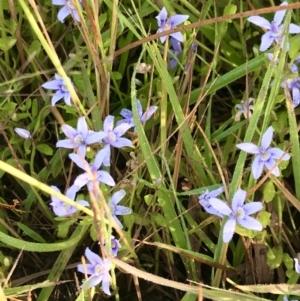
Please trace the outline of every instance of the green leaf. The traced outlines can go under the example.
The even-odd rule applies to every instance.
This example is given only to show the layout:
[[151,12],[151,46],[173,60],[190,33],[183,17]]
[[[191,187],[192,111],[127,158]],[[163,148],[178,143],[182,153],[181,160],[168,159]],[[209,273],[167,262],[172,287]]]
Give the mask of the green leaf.
[[0,38],[0,50],[4,51],[5,52],[12,48],[15,44],[17,40],[15,38],[9,37],[3,37],[5,38]]
[[276,192],[273,182],[269,181],[268,180],[264,186],[263,191],[264,201],[267,203],[273,200],[274,196],[275,196]]
[[58,232],[57,237],[62,238],[66,238],[69,231],[69,227],[78,221],[74,218],[69,218],[64,220],[58,224]]
[[0,241],[8,246],[21,250],[22,248],[24,251],[43,252],[49,252],[60,251],[71,247],[79,241],[82,237],[86,230],[86,226],[82,226],[80,225],[77,227],[78,231],[78,235],[67,240],[55,243],[39,243],[29,242],[19,239],[12,237],[1,232],[0,233]]
[[41,236],[31,229],[25,225],[19,222],[17,222],[18,227],[27,235],[36,241],[43,243],[47,243],[46,242]]
[[46,144],[40,144],[38,145],[37,146],[37,150],[42,153],[46,155],[52,156],[53,154],[53,149]]
[[281,246],[277,246],[272,249],[272,254],[273,252],[274,257],[271,259],[267,257],[267,262],[268,266],[272,269],[278,268],[281,264],[283,259],[283,251]]

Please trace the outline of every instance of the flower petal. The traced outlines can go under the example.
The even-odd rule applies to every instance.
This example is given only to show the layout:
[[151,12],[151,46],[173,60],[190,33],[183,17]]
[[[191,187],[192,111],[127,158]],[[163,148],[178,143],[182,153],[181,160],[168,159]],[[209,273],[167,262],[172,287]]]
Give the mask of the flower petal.
[[88,165],[89,166],[90,166],[85,159],[77,154],[73,153],[72,153],[68,155],[70,156],[69,157],[77,166],[86,171]]
[[65,92],[64,95],[64,102],[69,106],[71,106],[71,100],[70,93],[69,92]]
[[[286,10],[282,10],[278,11],[275,13],[273,21],[277,26],[281,24],[286,12]],[[284,5],[288,5],[288,4],[285,0],[280,6]]]
[[170,36],[179,41],[179,42],[183,42],[183,36],[181,32],[178,32],[170,34]]
[[103,160],[104,160],[108,153],[108,148],[104,148],[102,149],[96,154],[95,159],[93,164],[93,168],[96,170],[98,170],[101,166],[103,164]]
[[173,27],[178,25],[186,21],[189,17],[189,15],[175,14],[170,17],[171,26],[173,29]]
[[258,179],[261,176],[264,164],[264,162],[260,160],[260,156],[256,156],[253,161],[252,166],[252,174],[254,179]]
[[72,127],[66,124],[63,124],[61,128],[64,133],[66,136],[67,137],[71,139],[73,139],[77,134],[78,133],[77,130],[76,130]]
[[243,206],[244,212],[245,210],[246,215],[250,215],[255,213],[261,210],[262,210],[263,207],[261,202],[250,202],[252,203],[248,203]]
[[103,292],[107,294],[107,295],[111,295],[109,287],[110,285],[111,277],[110,279],[109,274],[105,274],[102,280],[102,288]]
[[259,231],[262,231],[263,227],[261,223],[255,219],[249,216],[245,216],[244,219],[237,219],[237,222],[243,227],[247,229]]
[[281,160],[285,161],[290,159],[290,155],[281,150],[282,149],[276,148],[270,148],[269,150],[268,148],[268,153],[270,153],[272,157],[272,158],[277,159],[278,159],[282,156],[283,156]]
[[236,145],[236,147],[248,153],[253,154],[259,154],[260,152],[260,151],[259,147],[252,143],[240,143]]
[[132,210],[129,208],[125,206],[119,205],[117,205],[114,213],[116,214],[114,215],[128,215],[132,213]]
[[274,127],[270,126],[263,135],[261,140],[261,144],[262,148],[266,150],[270,146],[273,136],[273,128]]
[[85,140],[85,143],[88,145],[95,143],[101,143],[103,138],[105,138],[107,135],[103,132],[98,132],[90,134],[89,135]]
[[265,165],[268,170],[274,169],[272,171],[272,175],[273,173],[276,177],[280,176],[280,171],[278,167],[277,165],[276,167],[276,164],[275,159],[274,161],[271,157],[269,160],[264,162]]
[[57,141],[56,146],[57,147],[65,148],[69,149],[73,149],[77,147],[76,146],[70,139],[63,139],[65,140],[61,140]]
[[233,219],[229,219],[225,224],[223,229],[223,233],[222,235],[224,243],[228,243],[232,238],[235,231],[236,223],[237,222]]
[[140,118],[141,119],[143,112],[142,106],[140,100],[138,99],[136,99],[136,102],[138,114]]
[[52,5],[61,5],[62,6],[66,4],[66,1],[64,0],[52,0]]
[[76,177],[75,182],[74,180],[74,185],[78,187],[78,189],[82,188],[84,186],[90,181],[89,177],[87,173],[84,173]]
[[113,131],[114,121],[114,116],[110,115],[108,115],[105,119],[103,125],[103,131],[106,133],[110,131]]
[[79,145],[77,149],[77,153],[80,157],[85,158],[86,154],[87,147],[85,146],[87,145]]
[[155,113],[158,108],[157,106],[152,106],[142,115],[141,119],[141,123],[144,123],[151,118],[151,116]]
[[165,7],[163,7],[161,11],[159,13],[155,18],[156,18],[158,22],[158,23],[159,28],[162,24],[162,21],[165,21],[167,18],[167,11]]
[[300,274],[300,270],[299,259],[298,258],[294,258],[295,264],[295,271],[299,274]]
[[300,92],[298,87],[296,87],[292,89],[292,93],[293,105],[294,108],[298,106],[300,102]]
[[112,146],[116,148],[131,147],[132,147],[132,143],[129,139],[125,138],[118,138],[117,140],[111,143]]
[[268,31],[262,35],[261,40],[260,51],[264,52],[265,51],[270,47],[273,42],[275,38],[272,36],[272,32],[270,31]]
[[67,6],[63,6],[65,7],[62,7],[59,11],[57,15],[58,20],[62,23],[64,23],[64,19],[70,14],[70,11],[68,7]]
[[88,131],[88,128],[87,123],[85,117],[80,117],[79,119],[78,117],[77,126],[77,131],[83,134],[87,135]]
[[87,247],[85,251],[85,256],[89,261],[91,264],[95,265],[100,264],[98,265],[103,265],[103,261],[100,256],[93,252]]
[[120,190],[116,192],[112,195],[108,204],[111,205],[115,206],[116,205],[123,199],[126,194],[126,191],[122,189],[123,190]]
[[244,203],[246,198],[246,191],[243,190],[239,188],[235,193],[233,196],[232,201],[232,207],[233,211],[235,211],[239,208],[237,207],[243,206]]
[[51,105],[54,106],[58,101],[64,97],[64,95],[59,89],[53,96],[51,100]]
[[258,16],[252,16],[246,19],[248,20],[248,21],[260,27],[265,28],[269,30],[271,29],[271,23],[266,19],[262,17]]
[[113,219],[120,229],[123,229],[123,226],[119,219],[118,220],[117,216],[113,215],[112,217]]
[[56,90],[60,89],[60,88],[62,84],[62,80],[53,80],[49,81],[43,84],[42,87],[46,89]]
[[120,113],[120,115],[124,117],[125,119],[129,119],[133,118],[133,114],[132,111],[131,111],[127,109],[122,109]]
[[99,181],[110,186],[115,186],[116,184],[114,180],[108,172],[100,170],[100,171],[97,172],[98,177],[97,178]]
[[289,29],[289,33],[291,34],[295,34],[300,33],[300,26],[294,24],[290,24]]
[[130,127],[130,125],[128,124],[122,124],[116,127],[115,128],[113,131],[116,136],[119,137],[120,137],[126,133],[126,132]]
[[219,199],[215,198],[210,198],[208,202],[213,208],[222,214],[226,215],[230,215],[232,212],[231,208],[223,201]]

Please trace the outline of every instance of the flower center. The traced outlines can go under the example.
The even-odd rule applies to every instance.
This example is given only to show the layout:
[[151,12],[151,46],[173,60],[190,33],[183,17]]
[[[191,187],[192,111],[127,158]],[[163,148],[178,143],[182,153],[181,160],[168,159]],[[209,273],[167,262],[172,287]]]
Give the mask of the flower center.
[[241,219],[243,219],[245,216],[245,212],[243,208],[241,207],[240,207],[236,210],[235,214],[236,218]]
[[272,33],[273,33],[277,34],[279,31],[279,30],[278,26],[273,22],[275,21],[271,22],[271,29]]
[[83,138],[81,134],[77,134],[74,138],[74,142],[77,144],[82,144],[83,142]]
[[171,23],[170,24],[169,20],[165,20],[164,22],[163,20],[161,27],[164,31],[168,30],[172,28]]
[[95,268],[95,274],[99,274],[104,273],[105,270],[104,267],[98,264],[97,264]]
[[68,87],[66,85],[62,85],[61,88],[63,92],[68,92]]
[[116,141],[117,139],[116,135],[111,131],[108,133],[108,135],[106,139],[106,143],[109,144],[110,144]]
[[74,10],[76,8],[71,4],[71,0],[68,0],[66,4],[71,10]]
[[268,161],[271,156],[271,154],[269,152],[265,151],[261,151],[260,156],[261,160],[264,161]]

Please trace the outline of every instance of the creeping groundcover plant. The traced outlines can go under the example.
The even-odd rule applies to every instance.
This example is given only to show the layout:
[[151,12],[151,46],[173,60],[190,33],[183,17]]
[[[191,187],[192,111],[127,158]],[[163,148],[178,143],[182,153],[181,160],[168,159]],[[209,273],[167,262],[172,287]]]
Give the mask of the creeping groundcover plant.
[[[299,129],[300,79],[299,73],[300,49],[299,3],[295,1],[218,1],[203,1],[199,7],[196,2],[176,1],[124,1],[112,6],[110,2],[73,0],[26,1],[20,0],[1,4],[0,71],[1,78],[0,99],[0,186],[0,300],[16,300],[28,290],[25,299],[48,300],[172,300],[176,301],[195,300],[200,297],[211,300],[288,301],[299,295],[298,279],[300,274],[299,253],[300,148]],[[41,273],[53,281],[49,283],[40,278]],[[34,259],[33,265],[26,264],[27,258]]]

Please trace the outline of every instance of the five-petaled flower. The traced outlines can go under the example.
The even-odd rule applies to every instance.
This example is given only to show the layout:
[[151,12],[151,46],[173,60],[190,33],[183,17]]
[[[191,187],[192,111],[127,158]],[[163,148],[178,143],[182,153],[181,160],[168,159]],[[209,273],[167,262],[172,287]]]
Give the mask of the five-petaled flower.
[[105,135],[102,133],[89,130],[86,122],[85,117],[79,117],[77,124],[77,129],[75,129],[70,126],[66,124],[62,125],[62,130],[69,139],[60,140],[56,143],[56,147],[61,147],[70,149],[77,148],[77,153],[84,158],[86,154],[86,149],[88,145],[98,142],[100,142]]
[[290,155],[284,153],[281,149],[277,148],[269,148],[272,140],[273,134],[273,128],[274,127],[270,126],[263,135],[261,141],[261,146],[259,147],[252,143],[243,143],[237,144],[238,148],[246,152],[251,154],[255,154],[256,156],[252,164],[252,172],[254,179],[258,179],[261,175],[264,166],[269,170],[273,169],[272,172],[277,178],[280,174],[279,169],[274,159],[280,159],[285,161],[290,159]]
[[222,214],[211,205],[209,201],[210,201],[211,198],[215,198],[219,196],[224,191],[224,187],[223,186],[219,188],[211,191],[205,190],[207,191],[203,194],[199,196],[198,201],[200,205],[202,205],[206,212],[216,215],[222,218],[223,218],[223,214]]
[[29,131],[28,130],[16,127],[15,129],[14,127],[14,131],[22,138],[27,139],[25,140],[30,140],[32,137]]
[[108,151],[106,156],[103,161],[103,165],[106,166],[110,166],[110,159],[111,155],[110,146],[117,148],[127,147],[131,147],[132,143],[129,139],[120,137],[131,127],[131,125],[127,123],[123,123],[118,125],[114,128],[114,116],[110,115],[108,115],[105,119],[103,125],[103,131],[99,131],[103,136],[103,143],[105,144],[104,148]]
[[[51,100],[51,103],[53,107],[60,99],[64,98],[64,102],[71,107],[70,94],[65,82],[64,81],[59,75],[55,74],[55,79],[47,82],[42,85],[45,89],[48,89],[57,90],[55,94],[53,96]],[[69,78],[70,83],[73,85],[73,84]]]
[[[163,7],[159,14],[156,17],[158,24],[158,33],[175,28],[175,26],[176,26],[186,21],[189,17],[188,15],[175,14],[169,18],[168,19],[167,12],[167,11],[165,7]],[[180,42],[183,42],[183,36],[181,32],[176,32],[171,34],[169,35]],[[161,42],[164,43],[166,39],[166,36],[162,36],[164,37],[160,37]]]
[[251,111],[255,110],[254,109],[254,105],[250,105],[250,104],[254,99],[255,98],[250,98],[246,100],[245,101],[235,105],[236,112],[235,117],[235,121],[240,121],[240,118],[242,114],[243,114],[246,119],[248,119],[251,117],[252,113]]
[[[52,207],[54,214],[60,217],[72,215],[72,214],[76,212],[78,210],[73,206],[71,205],[66,203],[53,195],[51,195],[51,199],[52,201],[50,204]],[[69,187],[66,192],[66,195],[69,199],[74,200],[78,189],[77,187],[73,185],[74,186]],[[88,202],[84,200],[77,200],[76,203],[86,207],[86,206],[90,206]],[[60,192],[60,190],[55,186],[51,186],[51,188],[58,192]]]
[[246,190],[238,189],[234,195],[232,201],[231,208],[223,201],[219,199],[215,198],[211,198],[209,202],[213,207],[214,209],[218,211],[225,216],[228,216],[228,219],[225,224],[223,230],[222,236],[225,243],[228,243],[232,238],[236,227],[236,223],[247,229],[260,231],[264,228],[261,223],[255,219],[249,216],[250,215],[259,211],[262,209],[262,202],[253,202],[246,204],[244,204],[246,197]]
[[[282,35],[281,46],[282,48],[284,41],[284,34],[282,34],[284,25],[281,24],[285,15],[286,11],[287,10],[280,10],[275,13],[273,21],[271,22],[264,18],[259,16],[252,16],[247,19],[250,22],[260,27],[267,29],[267,32],[263,34],[261,40],[260,51],[264,51],[268,49],[271,45],[274,42],[278,43],[280,39],[281,35]],[[295,34],[300,33],[300,27],[294,24],[290,24],[288,31],[291,34]],[[285,0],[280,6],[288,5],[288,4]],[[287,45],[287,50],[289,49],[289,45]]]
[[111,265],[111,263],[109,259],[103,259],[98,255],[93,252],[88,248],[86,248],[85,253],[86,258],[88,259],[90,263],[85,265],[81,264],[77,265],[77,270],[82,273],[86,273],[91,276],[83,283],[82,287],[86,287],[86,286],[90,288],[95,286],[101,282],[102,282],[102,289],[107,295],[111,295],[109,287],[111,281],[111,277],[109,273]]
[[115,182],[109,173],[103,170],[99,170],[102,164],[104,159],[107,155],[108,150],[104,148],[97,153],[93,164],[88,164],[83,158],[83,157],[73,153],[69,155],[70,159],[79,167],[86,171],[86,172],[78,176],[77,177],[74,182],[74,186],[78,187],[78,189],[82,188],[83,186],[87,184],[89,192],[94,192],[97,196],[97,190],[95,189],[95,185],[99,185],[100,182],[104,183],[110,186],[114,186]]
[[124,227],[116,216],[119,215],[127,215],[131,214],[132,210],[129,208],[121,205],[117,205],[124,197],[126,194],[125,190],[121,190],[116,192],[111,196],[111,197],[108,203],[108,205],[110,209],[112,217],[119,227],[121,229]]
[[[143,114],[143,109],[141,103],[139,99],[136,99],[137,108],[140,121],[143,124],[148,120],[150,119],[157,109],[159,107],[155,106],[150,106]],[[125,119],[120,120],[117,122],[117,126],[121,125],[122,124],[129,124],[131,129],[131,127],[134,127],[134,132],[136,132],[136,127],[132,111],[131,111],[127,109],[122,109],[120,113],[121,116],[125,118]]]
[[[62,23],[64,23],[64,19],[70,14],[72,15],[77,22],[80,22],[80,18],[76,9],[72,4],[72,0],[52,0],[52,4],[55,5],[63,5],[63,6],[59,11],[57,16],[58,20]],[[81,2],[83,0],[78,0],[78,2]],[[81,4],[80,7],[81,9]]]

